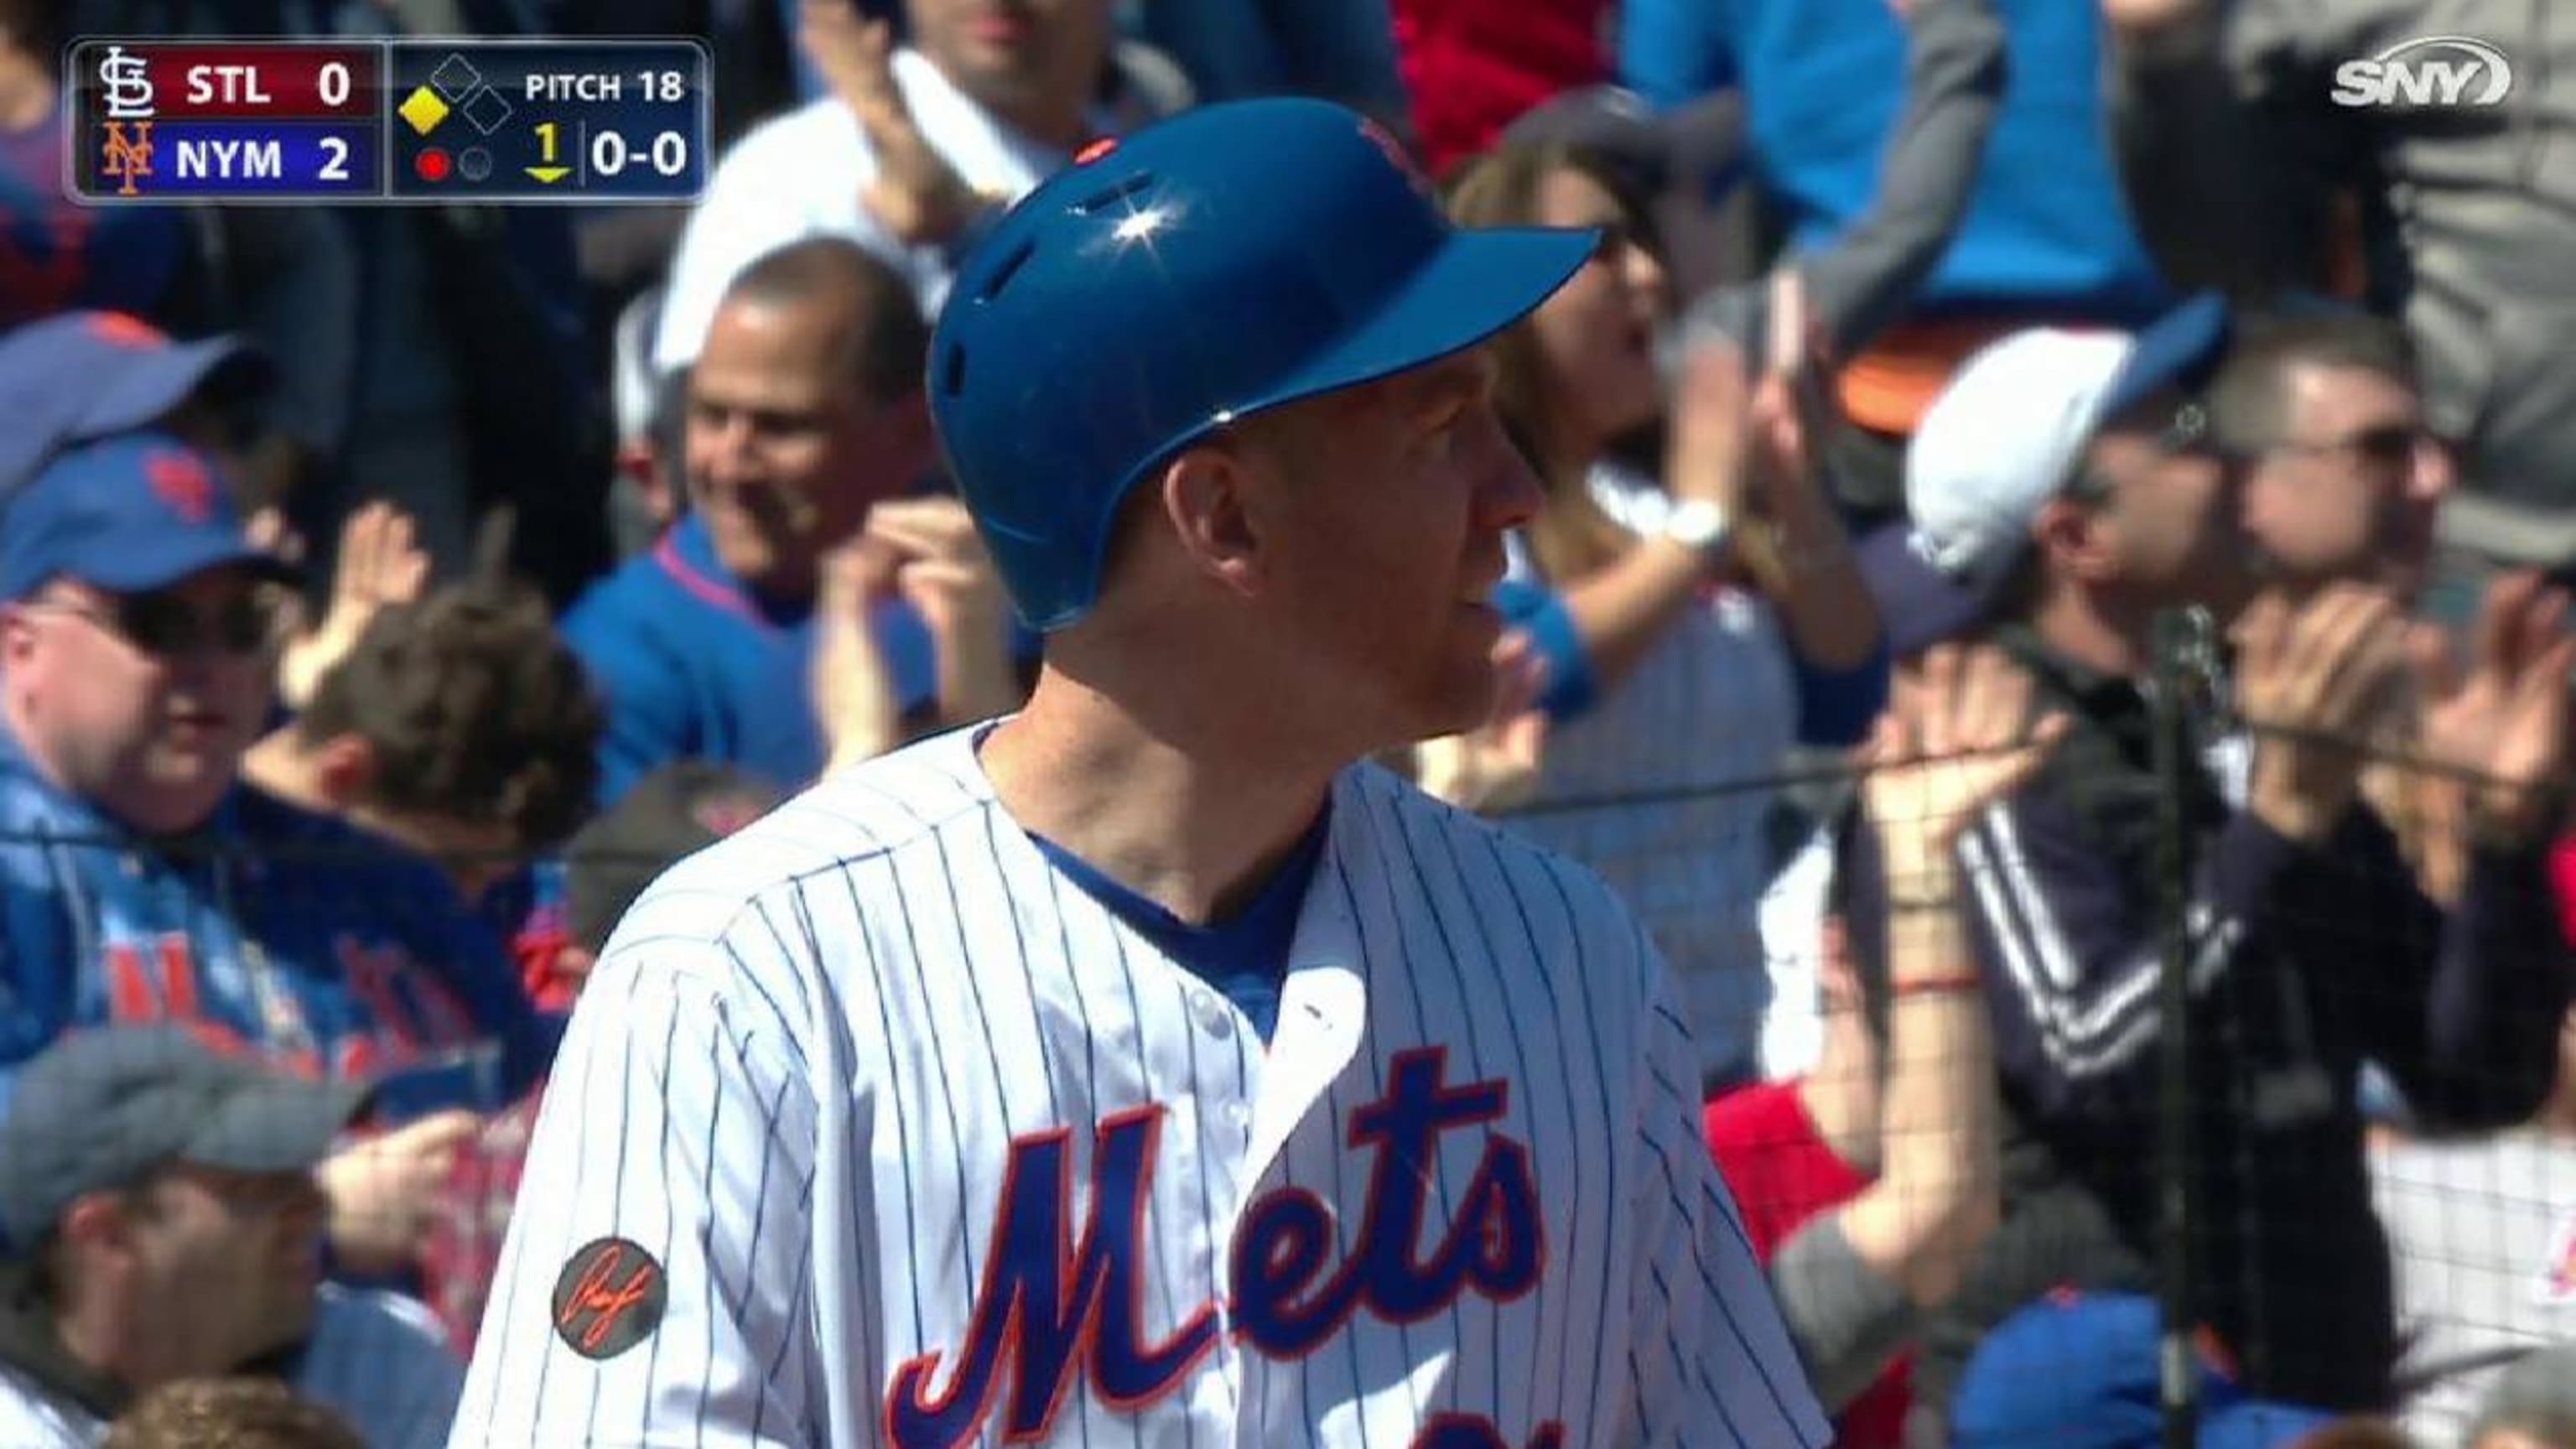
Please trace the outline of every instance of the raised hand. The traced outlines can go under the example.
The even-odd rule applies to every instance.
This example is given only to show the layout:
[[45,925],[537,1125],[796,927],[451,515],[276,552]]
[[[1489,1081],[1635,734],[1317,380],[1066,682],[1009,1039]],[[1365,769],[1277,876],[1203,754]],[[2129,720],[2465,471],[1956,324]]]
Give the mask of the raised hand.
[[1752,484],[1749,460],[1753,382],[1749,360],[1731,340],[1713,333],[1694,342],[1680,367],[1671,400],[1665,476],[1667,486],[1677,499],[1711,501],[1740,519]]
[[860,125],[875,161],[875,172],[862,194],[861,204],[890,237],[905,245],[937,245],[957,238],[986,203],[923,135],[891,68],[894,43],[889,22],[863,18],[853,0],[801,0],[798,39],[801,48]]
[[809,678],[816,718],[827,750],[826,774],[893,750],[902,740],[900,702],[870,621],[875,601],[891,592],[897,560],[889,550],[862,537],[831,551],[822,559],[816,604],[816,629]]
[[2407,661],[2404,623],[2393,600],[2383,591],[2355,584],[2334,584],[2295,606],[2276,590],[2256,599],[2232,630],[2238,652],[2235,682],[2238,710],[2259,736],[2249,790],[2249,809],[2283,836],[2307,843],[2320,842],[2335,827],[2356,796],[2366,746],[2388,723],[2406,680]]
[[469,1111],[451,1110],[426,1117],[348,1148],[320,1164],[316,1173],[330,1204],[330,1239],[337,1258],[357,1272],[383,1274],[415,1264],[446,1190],[459,1151],[481,1128],[481,1119]]
[[937,647],[941,716],[951,724],[983,719],[1016,708],[1020,692],[1008,645],[1008,594],[964,503],[949,496],[886,501],[871,507],[864,536],[894,560],[893,588],[922,615]]
[[2549,809],[2565,766],[2570,664],[2576,657],[2576,639],[2566,624],[2568,594],[2526,571],[2498,578],[2486,591],[2475,632],[2473,659],[2464,676],[2446,667],[2447,659],[2420,649],[2418,673],[2424,705],[2420,726],[2423,749],[2435,765],[2470,776],[2468,826],[2477,838],[2522,844],[2555,824]]
[[428,580],[430,559],[415,543],[413,520],[389,502],[377,501],[361,507],[342,528],[328,605],[319,627],[301,632],[287,644],[280,662],[279,693],[290,707],[299,708],[308,702],[321,677],[345,658],[372,619],[386,606],[418,600]]
[[1891,883],[1911,874],[1947,870],[1952,844],[1987,806],[2010,795],[2028,779],[2068,727],[2068,717],[2055,711],[2033,719],[2030,676],[1994,646],[1941,645],[1929,650],[1918,669],[1899,675],[1889,705],[1861,753],[1863,804],[1884,845]]

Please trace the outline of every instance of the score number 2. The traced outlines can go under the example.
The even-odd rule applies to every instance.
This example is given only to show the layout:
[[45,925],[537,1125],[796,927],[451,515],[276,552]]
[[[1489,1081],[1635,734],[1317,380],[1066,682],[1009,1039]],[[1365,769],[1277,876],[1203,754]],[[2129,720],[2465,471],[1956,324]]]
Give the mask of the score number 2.
[[[602,177],[614,177],[623,172],[633,155],[623,134],[613,129],[602,129],[589,137],[590,169]],[[683,132],[666,129],[655,136],[648,153],[650,164],[663,176],[677,176],[687,169],[689,158],[689,137]],[[539,122],[534,128],[540,141],[542,163],[555,164],[559,153],[559,122]],[[662,74],[677,79],[678,72],[666,72]]]

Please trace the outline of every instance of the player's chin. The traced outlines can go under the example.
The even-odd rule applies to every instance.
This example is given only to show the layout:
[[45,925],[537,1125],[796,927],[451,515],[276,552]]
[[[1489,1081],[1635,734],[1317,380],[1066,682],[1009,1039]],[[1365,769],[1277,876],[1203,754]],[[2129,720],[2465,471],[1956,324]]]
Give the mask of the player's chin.
[[1418,738],[1428,738],[1465,731],[1483,723],[1494,706],[1496,675],[1492,654],[1501,629],[1501,619],[1488,608],[1462,608],[1462,613],[1487,615],[1481,619],[1466,617],[1445,645],[1432,687],[1426,690],[1425,717]]

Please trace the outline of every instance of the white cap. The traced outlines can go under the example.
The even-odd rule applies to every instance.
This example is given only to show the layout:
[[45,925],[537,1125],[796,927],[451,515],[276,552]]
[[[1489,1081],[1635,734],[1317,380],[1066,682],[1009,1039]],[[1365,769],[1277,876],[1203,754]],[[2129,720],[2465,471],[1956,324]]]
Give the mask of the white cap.
[[2032,329],[1993,343],[1969,358],[1924,413],[1906,453],[1906,495],[1919,557],[1961,584],[1988,584],[2005,574],[2030,541],[2032,525],[2043,506],[2065,486],[2105,413],[2134,341],[2127,333]]
[[2032,544],[2031,528],[2042,508],[2071,481],[2085,447],[2107,419],[2166,386],[2194,386],[2214,366],[2226,346],[2226,309],[2218,297],[2206,293],[2175,308],[2139,333],[2038,328],[2018,332],[1984,348],[1965,361],[1921,418],[1905,457],[1908,522],[1892,525],[1862,542],[1860,564],[1897,654],[1904,656],[1972,626],[1993,606],[2015,563]]

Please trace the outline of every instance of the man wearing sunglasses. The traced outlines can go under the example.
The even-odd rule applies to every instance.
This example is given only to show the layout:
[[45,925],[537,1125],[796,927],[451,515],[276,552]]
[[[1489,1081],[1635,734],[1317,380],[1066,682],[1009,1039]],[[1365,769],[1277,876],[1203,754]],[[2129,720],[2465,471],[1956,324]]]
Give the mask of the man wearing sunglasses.
[[421,1104],[420,1134],[363,1149],[323,1169],[334,1198],[334,1244],[355,1271],[399,1273],[417,1249],[442,1153],[474,1119],[429,1108],[491,1109],[523,1089],[542,1070],[558,1026],[533,1012],[494,936],[465,911],[437,866],[236,782],[244,751],[269,722],[273,661],[264,586],[280,569],[243,534],[227,480],[206,457],[169,434],[127,433],[61,451],[12,499],[0,524],[0,1002],[0,1107],[12,1096],[16,1065],[71,1027],[174,1019],[311,1075],[370,1077],[472,1050],[491,1068],[459,1076],[458,1100]]
[[[1899,657],[1968,631],[1992,634],[2075,724],[2030,785],[1963,831],[1958,848],[2005,1104],[2003,1224],[1918,1347],[1909,1443],[2147,1445],[2156,1441],[2158,1204],[2187,1171],[2205,1445],[2279,1446],[2329,1416],[2385,1405],[2395,1336],[2386,1244],[2369,1205],[2358,1097],[2361,1062],[2378,1061],[2426,1114],[2465,1129],[2527,1115],[2549,1084],[2570,981],[2545,888],[2547,789],[2564,753],[2564,692],[2527,686],[2566,668],[2566,638],[2526,629],[2444,749],[2496,777],[2465,800],[2463,881],[2447,908],[2419,890],[2389,827],[2361,792],[2362,739],[2405,670],[2402,613],[2387,593],[2344,580],[2304,593],[2265,588],[2268,560],[2246,528],[2247,458],[2223,444],[2197,396],[2230,345],[2224,311],[2202,300],[2135,336],[2029,330],[1972,357],[1927,413],[1907,459],[1911,530],[1865,544],[1863,557]],[[2194,1154],[2187,1168],[2158,1161],[2163,812],[2176,790],[2157,769],[2152,708],[2159,619],[2197,605],[2235,635],[2232,660],[2209,629],[2193,715],[2203,752],[2186,750],[2180,811],[2190,833]],[[1864,972],[1883,969],[1890,920],[1947,905],[1884,873],[1867,831],[1841,852],[1852,948]],[[2211,716],[2229,698],[2250,728],[2250,751]]]
[[2357,311],[2322,311],[2248,323],[2211,390],[2211,408],[2220,439],[2245,461],[2245,522],[2267,556],[2272,579],[2304,592],[2338,579],[2375,584],[2408,601],[2422,589],[2433,550],[2435,517],[2457,479],[2452,454],[2428,426],[2410,345],[2395,324]]

